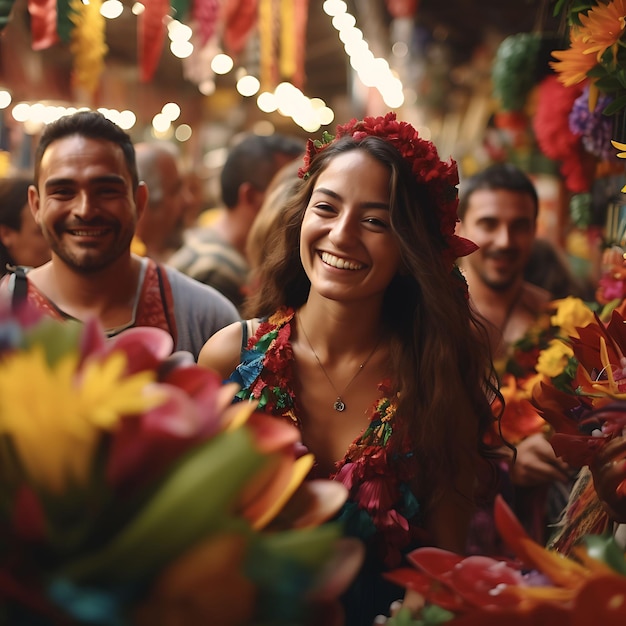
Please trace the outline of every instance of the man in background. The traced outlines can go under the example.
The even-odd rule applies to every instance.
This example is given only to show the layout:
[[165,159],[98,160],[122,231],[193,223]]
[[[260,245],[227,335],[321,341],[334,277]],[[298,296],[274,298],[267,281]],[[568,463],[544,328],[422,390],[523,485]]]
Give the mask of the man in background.
[[135,145],[138,177],[147,184],[148,192],[148,199],[146,208],[137,224],[136,237],[145,248],[143,253],[158,262],[166,263],[172,254],[180,248],[183,242],[183,232],[185,227],[186,215],[193,201],[192,195],[179,169],[177,152],[172,144],[163,141],[159,142],[142,142]]
[[62,117],[45,128],[35,153],[34,184],[28,190],[29,206],[51,248],[52,257],[49,262],[24,274],[18,272],[4,279],[0,286],[4,296],[16,305],[23,301],[54,318],[84,321],[96,317],[109,337],[133,326],[149,326],[161,328],[172,336],[175,350],[189,352],[196,358],[206,340],[219,329],[239,318],[234,306],[218,292],[150,259],[132,254],[130,248],[137,223],[146,208],[149,189],[138,178],[133,143],[125,132],[98,112],[82,111]]
[[247,282],[249,266],[245,253],[246,240],[251,226],[261,206],[269,183],[278,170],[287,163],[302,155],[304,147],[300,141],[283,135],[260,136],[248,134],[231,148],[221,171],[220,182],[223,208],[209,226],[188,230],[183,247],[169,259],[170,264],[198,281],[212,286],[229,298],[239,309],[242,305],[245,297],[244,288]]
[[28,202],[28,190],[33,181],[30,177],[22,176],[13,176],[0,179],[0,277],[8,271],[6,266],[15,266],[36,267],[50,260],[50,248],[39,227],[35,222],[31,213]]
[[[536,338],[547,337],[550,325],[547,310],[552,294],[524,280],[524,273],[535,239],[538,208],[538,196],[532,181],[518,168],[510,164],[496,164],[468,179],[460,188],[457,234],[475,242],[480,248],[461,260],[461,268],[468,283],[470,298],[474,307],[485,320],[490,339],[492,354],[499,377],[505,382],[515,381],[514,389],[524,386],[522,382],[533,375],[539,348]],[[523,406],[535,414],[523,424],[510,422],[520,418],[510,402],[502,418],[504,432],[516,433],[516,439],[508,442],[517,447],[517,457],[509,471],[516,511],[535,539],[543,543],[548,532],[546,512],[550,499],[547,495],[552,485],[563,485],[564,493],[557,500],[564,506],[570,481],[569,467],[556,456],[545,435],[545,423],[528,404]],[[533,349],[522,354],[517,348],[522,340],[527,340]]]

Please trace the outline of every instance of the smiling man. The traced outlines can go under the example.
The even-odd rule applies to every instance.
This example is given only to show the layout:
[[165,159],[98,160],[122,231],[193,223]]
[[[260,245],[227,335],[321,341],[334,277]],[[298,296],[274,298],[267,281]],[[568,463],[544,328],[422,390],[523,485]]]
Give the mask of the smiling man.
[[[533,184],[526,174],[511,164],[495,164],[470,178],[461,186],[458,213],[460,221],[456,228],[458,234],[475,242],[480,248],[460,261],[460,265],[468,282],[470,298],[476,310],[485,318],[490,336],[492,354],[499,377],[511,376],[523,378],[534,370],[534,363],[516,363],[514,346],[526,337],[532,342],[533,330],[541,316],[547,315],[547,305],[553,297],[546,290],[524,281],[524,270],[529,260],[535,236],[538,210],[538,196]],[[534,432],[513,443],[517,448],[517,457],[509,471],[516,512],[537,541],[544,542],[549,532],[547,525],[554,520],[546,517],[546,506],[557,510],[565,504],[570,481],[568,466],[557,457],[543,432]],[[491,536],[485,529],[474,527],[474,552],[487,553],[493,550],[492,546],[480,545],[480,537]],[[488,504],[486,515],[492,510]],[[519,419],[518,413],[512,412]]]
[[29,189],[29,205],[35,220],[39,224],[52,250],[51,262],[25,273],[18,272],[2,284],[2,291],[12,293],[13,302],[22,298],[54,318],[84,320],[96,316],[110,337],[132,326],[156,326],[164,329],[173,337],[175,349],[189,351],[196,357],[205,341],[219,329],[238,318],[235,307],[218,292],[150,259],[137,257],[131,253],[130,247],[138,220],[147,205],[148,189],[138,178],[134,149],[130,136],[98,112],[82,111],[62,118],[45,127],[35,154],[34,183]]

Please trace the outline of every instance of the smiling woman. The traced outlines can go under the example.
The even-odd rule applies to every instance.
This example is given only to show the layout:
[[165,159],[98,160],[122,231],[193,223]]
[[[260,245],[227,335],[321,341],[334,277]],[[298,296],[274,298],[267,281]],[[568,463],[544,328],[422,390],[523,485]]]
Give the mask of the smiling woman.
[[348,487],[350,497],[340,516],[348,532],[367,542],[367,562],[345,599],[346,624],[370,626],[377,613],[385,613],[401,591],[380,579],[382,570],[401,563],[405,552],[418,544],[463,549],[477,475],[482,472],[486,451],[479,442],[492,417],[486,390],[497,393],[484,373],[490,370],[484,331],[469,311],[466,285],[455,264],[455,258],[474,249],[473,244],[454,235],[457,175],[455,163],[441,161],[433,144],[420,138],[414,128],[391,115],[354,121],[338,128],[336,139],[325,135],[325,143],[310,141],[300,175],[306,180],[289,201],[279,221],[277,241],[261,266],[260,285],[247,307],[256,318],[221,330],[204,347],[198,361],[241,385],[235,399],[256,401],[261,409],[299,427],[302,444],[316,455],[311,476],[331,476]]

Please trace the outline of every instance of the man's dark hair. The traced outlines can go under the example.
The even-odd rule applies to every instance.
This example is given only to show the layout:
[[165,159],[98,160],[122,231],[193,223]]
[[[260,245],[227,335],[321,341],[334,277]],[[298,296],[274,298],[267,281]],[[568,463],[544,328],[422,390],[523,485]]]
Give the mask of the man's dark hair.
[[457,212],[459,219],[463,219],[466,213],[471,195],[477,190],[505,190],[525,194],[531,197],[535,208],[535,217],[537,217],[539,203],[536,189],[530,178],[518,167],[510,163],[498,163],[488,167],[480,172],[469,178],[461,184],[458,208]]
[[301,155],[304,149],[303,142],[298,139],[284,135],[278,134],[263,136],[251,134],[245,137],[231,148],[221,172],[220,180],[222,201],[227,208],[231,208],[236,205],[240,186],[247,181],[260,191],[265,191],[275,173],[283,163],[277,162],[276,157],[282,155],[295,158]]
[[[0,179],[0,223],[15,231],[20,231],[22,227],[22,213],[24,208],[28,203],[28,189],[33,180],[27,177],[17,176]],[[0,276],[6,274],[6,264],[14,265],[15,262],[8,250],[2,242],[0,242]]]
[[16,231],[20,231],[22,224],[22,210],[28,203],[28,188],[32,184],[32,180],[26,176],[16,176],[0,179],[0,223]]
[[122,150],[131,178],[134,190],[138,185],[138,178],[134,147],[130,136],[118,126],[98,111],[79,111],[73,114],[64,116],[46,126],[41,136],[35,153],[34,166],[34,181],[38,186],[42,158],[49,145],[55,141],[74,135],[78,135],[92,139],[106,140],[119,145]]

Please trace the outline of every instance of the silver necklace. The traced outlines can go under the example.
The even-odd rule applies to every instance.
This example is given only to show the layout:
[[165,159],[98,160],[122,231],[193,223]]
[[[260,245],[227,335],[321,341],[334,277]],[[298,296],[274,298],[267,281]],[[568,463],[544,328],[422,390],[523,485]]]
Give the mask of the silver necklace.
[[367,357],[359,366],[356,372],[344,388],[342,392],[339,392],[331,379],[314,349],[298,314],[296,316],[299,328],[301,329],[306,340],[320,368],[324,374],[332,388],[337,395],[335,402],[333,404],[333,408],[340,413],[346,410],[346,405],[342,397],[344,395],[375,353],[380,343],[380,338]]

